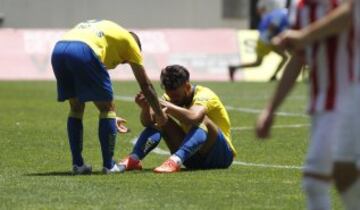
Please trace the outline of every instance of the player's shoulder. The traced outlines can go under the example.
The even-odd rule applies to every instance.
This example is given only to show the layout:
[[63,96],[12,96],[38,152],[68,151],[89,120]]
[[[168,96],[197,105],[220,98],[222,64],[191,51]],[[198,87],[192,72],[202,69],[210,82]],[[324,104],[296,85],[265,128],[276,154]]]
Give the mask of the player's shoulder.
[[195,93],[194,97],[205,98],[210,99],[214,99],[218,98],[217,94],[214,91],[207,87],[200,85],[196,85],[195,88]]

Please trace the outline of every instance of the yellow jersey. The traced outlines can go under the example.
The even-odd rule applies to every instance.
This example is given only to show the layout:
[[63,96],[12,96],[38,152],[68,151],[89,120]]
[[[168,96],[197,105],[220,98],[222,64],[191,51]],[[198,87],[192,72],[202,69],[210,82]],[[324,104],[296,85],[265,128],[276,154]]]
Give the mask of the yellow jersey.
[[143,60],[141,54],[140,49],[136,41],[130,33],[126,30],[117,24],[111,21],[105,20],[92,20],[80,23],[68,32],[63,35],[62,40],[71,41],[80,41],[86,43],[94,52],[107,69],[111,69],[115,68],[118,64],[126,62],[143,65]]
[[[202,106],[206,108],[206,115],[219,127],[222,132],[235,157],[236,155],[236,151],[232,143],[231,132],[231,124],[229,116],[223,104],[220,99],[213,91],[206,87],[198,85],[194,86],[194,94],[193,99],[190,105],[184,108],[189,108],[194,105],[198,105]],[[192,128],[188,125],[178,122],[184,131],[187,132]],[[170,99],[168,95],[164,93],[163,98],[169,101]]]

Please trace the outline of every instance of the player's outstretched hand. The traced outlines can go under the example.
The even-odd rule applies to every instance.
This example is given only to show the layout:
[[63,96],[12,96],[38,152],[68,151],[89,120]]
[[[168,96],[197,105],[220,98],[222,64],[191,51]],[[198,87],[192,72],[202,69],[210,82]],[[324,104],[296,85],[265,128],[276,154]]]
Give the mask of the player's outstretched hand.
[[120,133],[126,133],[130,132],[130,129],[125,126],[126,122],[126,120],[120,117],[116,117],[116,121],[117,131]]
[[271,113],[266,109],[262,111],[262,112],[259,116],[256,125],[256,134],[258,138],[262,139],[269,138],[270,136],[270,129],[272,125],[273,121],[273,114]]

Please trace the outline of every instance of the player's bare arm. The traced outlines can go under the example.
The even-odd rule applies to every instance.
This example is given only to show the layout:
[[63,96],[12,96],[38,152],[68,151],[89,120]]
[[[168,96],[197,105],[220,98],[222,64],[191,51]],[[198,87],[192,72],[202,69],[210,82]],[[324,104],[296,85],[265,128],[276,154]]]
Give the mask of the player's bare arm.
[[289,93],[294,85],[297,78],[301,71],[302,67],[302,61],[301,56],[297,55],[293,55],[289,62],[285,68],[284,73],[278,85],[272,98],[265,109],[263,110],[258,119],[256,125],[256,135],[260,138],[268,138],[270,135],[270,129],[273,123],[274,113],[283,102],[286,97]]
[[339,33],[349,27],[350,27],[352,19],[351,16],[351,2],[346,2],[334,10],[325,17],[313,23],[306,27],[301,30],[288,30],[273,39],[272,42],[275,46],[292,50],[297,50],[302,49],[306,46],[312,43],[320,40],[332,35]]
[[167,113],[182,122],[191,125],[197,125],[203,122],[204,118],[206,114],[206,109],[204,106],[196,105],[191,106],[189,109],[184,108],[167,101],[162,100],[160,101],[162,106],[166,107],[166,113]]
[[146,126],[151,126],[155,124],[153,117],[154,114],[147,101],[143,93],[141,92],[140,92],[136,95],[135,100],[136,104],[141,108],[140,119],[141,122],[143,126],[148,127]]
[[143,67],[139,65],[131,63],[132,70],[135,77],[146,99],[151,107],[154,111],[156,115],[156,119],[157,123],[161,126],[165,124],[167,120],[167,117],[162,110],[159,103],[156,92],[153,86],[147,76]]

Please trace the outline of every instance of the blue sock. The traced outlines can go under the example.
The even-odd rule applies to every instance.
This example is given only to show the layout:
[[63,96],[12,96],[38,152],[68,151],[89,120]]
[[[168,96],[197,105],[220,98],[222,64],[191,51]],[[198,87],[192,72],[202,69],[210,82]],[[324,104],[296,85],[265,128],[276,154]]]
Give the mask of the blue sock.
[[114,163],[113,158],[117,131],[116,126],[116,119],[114,118],[100,118],[99,123],[99,128],[98,133],[101,147],[103,162],[103,166],[109,169],[113,167]]
[[82,155],[83,141],[83,128],[82,119],[72,117],[68,117],[67,126],[68,138],[70,146],[72,157],[72,161],[73,165],[82,166],[84,163]]
[[141,134],[136,143],[133,149],[132,153],[137,155],[141,161],[141,159],[142,159],[151,151],[158,145],[161,139],[161,135],[159,131],[155,129],[150,127],[146,127]]
[[184,143],[181,145],[179,149],[175,154],[177,156],[181,159],[182,162],[186,161],[189,158],[200,149],[200,148],[205,142],[207,138],[207,132],[201,128],[199,127],[195,127],[197,128],[192,128],[187,134],[185,137]]

